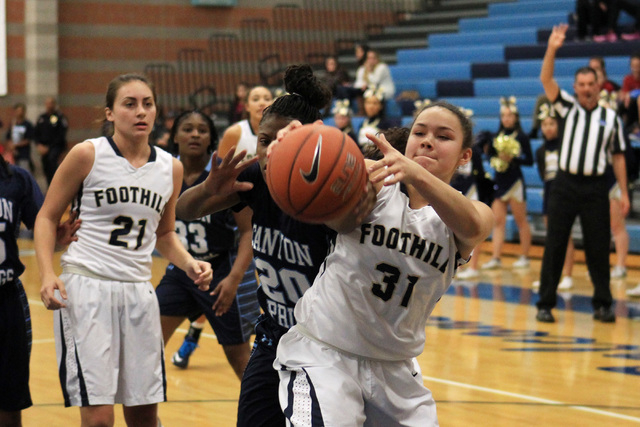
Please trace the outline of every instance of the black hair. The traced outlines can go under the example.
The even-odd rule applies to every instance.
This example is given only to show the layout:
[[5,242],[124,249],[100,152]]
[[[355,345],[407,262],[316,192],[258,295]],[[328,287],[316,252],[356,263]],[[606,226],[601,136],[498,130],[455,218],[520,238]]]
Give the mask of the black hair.
[[206,150],[210,155],[217,146],[218,140],[218,133],[213,121],[207,114],[197,109],[182,111],[175,119],[172,127],[170,131],[168,146],[169,152],[177,155],[179,150],[178,144],[175,143],[175,137],[180,126],[183,121],[190,116],[196,114],[202,118],[208,126],[210,134],[210,143]]
[[415,117],[411,125],[412,129],[419,115],[427,109],[435,107],[440,107],[448,110],[457,116],[463,131],[463,137],[462,146],[464,149],[472,147],[474,142],[473,135],[473,124],[470,118],[458,107],[446,101],[436,101],[425,106]]
[[312,68],[307,64],[301,65],[291,65],[285,70],[284,81],[285,90],[289,93],[274,100],[272,104],[264,110],[262,120],[269,116],[274,115],[298,120],[303,124],[309,124],[322,118],[321,109],[327,106],[331,99],[332,94],[329,88],[314,76]]
[[588,66],[584,66],[577,69],[574,75],[574,80],[580,74],[587,74],[592,73],[595,78],[597,82],[597,74],[595,70],[591,67]]
[[2,155],[0,155],[0,177],[5,178],[9,177],[13,175],[13,172],[6,161]]
[[630,60],[635,59],[640,59],[640,51],[638,51],[634,52],[630,57]]

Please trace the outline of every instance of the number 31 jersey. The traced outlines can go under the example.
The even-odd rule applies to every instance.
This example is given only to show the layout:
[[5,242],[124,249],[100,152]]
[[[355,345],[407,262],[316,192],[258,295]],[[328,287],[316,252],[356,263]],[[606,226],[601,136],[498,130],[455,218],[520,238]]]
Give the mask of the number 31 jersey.
[[424,349],[426,320],[436,303],[445,292],[453,278],[459,258],[453,234],[430,205],[415,210],[410,208],[408,198],[400,189],[400,184],[381,188],[375,208],[361,226],[348,234],[338,234],[335,249],[325,261],[326,267],[296,306],[295,317],[302,332],[339,349],[362,357],[385,360],[404,360],[419,355]]
[[173,159],[170,154],[152,146],[148,163],[136,169],[124,158],[111,138],[101,137],[88,140],[95,148],[94,165],[84,181],[72,207],[78,211],[82,224],[77,233],[78,241],[72,243],[61,259],[62,267],[72,267],[73,271],[83,271],[96,276],[119,281],[147,281],[151,279],[152,252],[156,242],[156,231],[165,207],[173,192]]

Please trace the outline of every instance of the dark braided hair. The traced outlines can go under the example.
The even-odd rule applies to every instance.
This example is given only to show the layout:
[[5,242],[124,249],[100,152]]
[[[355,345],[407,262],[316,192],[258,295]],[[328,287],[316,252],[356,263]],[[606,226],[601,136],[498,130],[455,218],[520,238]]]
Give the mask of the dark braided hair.
[[308,124],[313,122],[322,118],[321,109],[327,106],[331,99],[332,95],[330,89],[323,83],[314,76],[312,68],[307,64],[301,65],[291,65],[285,70],[284,81],[285,89],[289,94],[277,98],[269,107],[264,110],[262,120],[271,115],[276,115],[298,120],[303,124]]

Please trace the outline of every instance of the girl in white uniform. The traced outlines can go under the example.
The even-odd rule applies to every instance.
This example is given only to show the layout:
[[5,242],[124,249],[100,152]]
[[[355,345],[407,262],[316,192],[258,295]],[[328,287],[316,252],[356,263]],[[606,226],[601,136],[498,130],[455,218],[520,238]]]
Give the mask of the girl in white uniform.
[[230,126],[224,133],[218,148],[219,158],[223,158],[228,153],[231,148],[235,147],[235,152],[239,152],[243,150],[247,151],[247,159],[253,158],[256,154],[257,140],[257,133],[260,122],[262,118],[264,109],[268,107],[273,101],[273,96],[270,90],[263,86],[256,86],[249,91],[245,104],[248,118],[240,121]]
[[[156,115],[155,93],[144,76],[130,74],[117,77],[109,85],[106,98],[106,118],[114,124],[114,137],[93,139],[75,145],[56,172],[35,225],[35,245],[42,283],[41,298],[48,309],[55,310],[55,327],[56,349],[61,383],[66,406],[80,406],[82,425],[114,425],[113,404],[123,403],[126,423],[130,426],[157,426],[157,403],[166,400],[166,384],[163,361],[163,347],[158,305],[151,280],[151,253],[155,247],[174,264],[185,270],[198,286],[207,289],[212,276],[210,264],[194,259],[184,248],[175,233],[175,203],[181,187],[183,171],[181,163],[162,150],[149,146],[149,137]],[[63,274],[57,278],[52,261],[56,226],[71,201],[82,222],[77,241],[72,243],[62,258]]]
[[434,103],[422,110],[413,123],[404,156],[390,145],[384,137],[369,136],[385,157],[377,162],[367,161],[378,198],[373,210],[354,231],[338,234],[335,250],[326,260],[313,285],[299,301],[295,308],[296,324],[280,341],[274,366],[280,373],[280,403],[287,419],[295,426],[330,425],[335,426],[380,425],[427,426],[438,425],[432,394],[425,388],[414,359],[424,350],[426,319],[451,282],[458,265],[469,257],[473,248],[491,233],[493,216],[489,207],[479,201],[471,201],[450,186],[449,182],[456,168],[471,160],[472,129],[468,118],[455,107],[447,103]]

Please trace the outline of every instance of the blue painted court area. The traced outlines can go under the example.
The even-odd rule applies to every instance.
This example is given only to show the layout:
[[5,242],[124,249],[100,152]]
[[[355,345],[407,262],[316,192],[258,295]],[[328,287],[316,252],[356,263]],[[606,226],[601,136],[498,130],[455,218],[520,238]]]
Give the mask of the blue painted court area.
[[[445,294],[449,295],[462,296],[488,300],[530,305],[534,306],[538,299],[537,293],[531,289],[523,288],[519,286],[503,285],[500,286],[485,282],[475,282],[469,281],[455,280]],[[586,313],[593,313],[590,296],[580,295],[569,292],[559,292],[557,302],[557,309]],[[615,310],[617,316],[636,320],[640,320],[640,299],[634,301],[630,300],[614,300]],[[459,289],[462,289],[463,294],[461,295]]]

